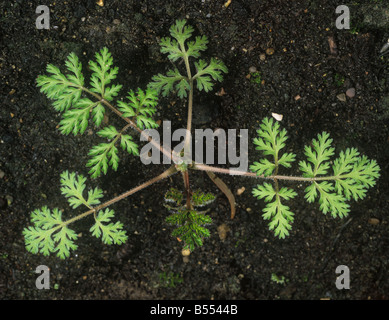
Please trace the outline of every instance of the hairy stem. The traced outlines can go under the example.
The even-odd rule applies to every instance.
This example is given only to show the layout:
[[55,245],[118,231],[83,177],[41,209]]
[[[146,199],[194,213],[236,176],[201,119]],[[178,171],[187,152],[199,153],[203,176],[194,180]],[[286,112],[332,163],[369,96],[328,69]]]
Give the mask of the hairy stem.
[[255,178],[267,179],[272,180],[278,179],[279,180],[299,181],[308,182],[320,181],[331,180],[335,180],[342,179],[342,176],[331,176],[309,177],[294,176],[274,175],[267,176],[261,175],[257,175],[256,173],[240,171],[238,170],[215,167],[207,165],[195,163],[191,168],[195,170],[208,171],[216,173],[219,173],[231,175],[237,175]]
[[79,215],[64,222],[61,226],[65,226],[76,221],[81,219],[93,213],[97,213],[98,211],[107,207],[145,188],[153,184],[174,174],[178,171],[175,166],[171,166],[170,168],[161,174],[126,192],[112,199],[93,208]]
[[136,124],[135,122],[128,118],[123,116],[123,114],[118,110],[108,101],[103,98],[99,95],[95,93],[84,87],[81,87],[81,89],[90,94],[100,101],[108,107],[116,114],[125,121],[134,129],[148,141],[151,143],[164,154],[172,160],[174,161],[175,157],[176,156],[167,150],[161,145],[152,139],[152,138],[145,134],[144,130],[140,129]]

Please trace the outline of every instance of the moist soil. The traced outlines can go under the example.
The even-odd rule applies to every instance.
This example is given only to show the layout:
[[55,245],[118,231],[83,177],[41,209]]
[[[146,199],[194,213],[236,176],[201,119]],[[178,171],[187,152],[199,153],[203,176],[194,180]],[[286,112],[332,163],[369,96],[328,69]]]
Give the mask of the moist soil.
[[[389,255],[388,209],[389,117],[389,55],[379,57],[379,51],[389,37],[387,23],[381,19],[366,19],[367,5],[386,6],[382,1],[354,2],[350,4],[351,29],[336,29],[336,6],[347,3],[329,0],[313,1],[277,1],[232,0],[227,8],[224,1],[134,1],[105,0],[102,7],[92,1],[47,1],[50,12],[50,30],[36,28],[36,9],[41,1],[1,1],[0,75],[1,79],[0,143],[0,298],[5,299],[387,299],[389,295],[388,267]],[[172,228],[164,222],[169,212],[164,206],[164,194],[170,187],[183,188],[182,176],[177,175],[159,182],[111,206],[128,234],[127,244],[106,246],[88,232],[94,218],[88,217],[72,225],[79,237],[76,249],[66,261],[53,256],[34,255],[26,251],[22,231],[28,225],[30,212],[45,205],[63,210],[67,218],[83,212],[81,208],[71,209],[60,192],[59,175],[67,169],[88,176],[86,165],[90,148],[101,141],[91,123],[84,135],[61,135],[57,127],[61,116],[36,86],[36,78],[50,62],[64,70],[64,60],[71,51],[80,57],[87,75],[87,62],[104,46],[108,47],[120,72],[116,82],[124,85],[120,95],[124,97],[130,89],[145,88],[153,75],[166,70],[172,65],[159,50],[159,42],[176,20],[186,18],[197,34],[209,37],[208,50],[201,55],[205,59],[216,57],[224,62],[229,70],[222,83],[217,83],[212,92],[194,96],[194,128],[248,129],[249,141],[254,138],[261,120],[276,113],[284,116],[280,125],[288,131],[288,149],[302,158],[304,146],[323,131],[330,133],[338,152],[348,147],[355,147],[370,158],[378,160],[382,175],[363,201],[352,202],[350,215],[342,220],[320,212],[318,204],[308,204],[304,199],[304,184],[284,183],[298,192],[298,197],[287,203],[295,214],[291,234],[285,239],[275,238],[260,214],[265,204],[251,197],[251,191],[261,180],[236,176],[219,175],[236,196],[236,216],[231,221],[229,202],[204,172],[190,171],[190,187],[216,193],[217,198],[208,209],[214,223],[209,226],[211,236],[186,259],[181,254],[182,244],[170,235]],[[163,172],[168,165],[143,165],[139,159],[121,153],[120,168],[97,179],[87,178],[88,188],[98,186],[104,190],[104,200],[108,200]],[[161,99],[156,120],[172,121],[175,128],[184,128],[186,123],[186,101],[171,96]],[[50,290],[38,290],[35,284],[39,264],[50,267]],[[339,264],[350,269],[350,289],[338,290],[335,284]],[[258,161],[260,155],[250,141],[249,148],[249,162]],[[299,175],[297,163],[283,174]],[[108,112],[107,122],[120,123],[114,114]],[[285,281],[281,284],[271,280],[272,274]],[[351,88],[355,88],[355,95],[344,95]]]

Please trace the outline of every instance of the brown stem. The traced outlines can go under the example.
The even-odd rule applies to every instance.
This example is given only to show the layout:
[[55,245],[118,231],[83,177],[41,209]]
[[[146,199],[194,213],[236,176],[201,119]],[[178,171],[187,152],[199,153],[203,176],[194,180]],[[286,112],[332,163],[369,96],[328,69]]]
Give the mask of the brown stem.
[[315,181],[334,180],[340,178],[336,176],[314,177],[303,177],[293,176],[273,175],[269,176],[259,175],[255,174],[257,173],[239,171],[239,170],[230,169],[215,167],[207,165],[195,163],[191,168],[197,170],[206,171],[231,175],[238,175],[248,177],[274,180],[275,179],[281,180],[298,181],[311,182]]
[[133,194],[153,184],[154,183],[166,178],[177,172],[177,170],[175,166],[171,166],[170,168],[158,176],[154,177],[153,179],[149,180],[142,184],[116,197],[85,212],[71,219],[67,220],[63,225],[67,225],[78,220],[87,216],[90,214],[95,213],[102,209],[107,207]]
[[168,157],[174,162],[174,159],[176,159],[176,156],[164,148],[163,146],[156,142],[150,137],[145,134],[144,130],[140,129],[136,124],[135,122],[128,118],[123,116],[123,113],[122,113],[118,110],[108,101],[103,98],[99,95],[91,91],[84,87],[80,87],[85,91],[93,96],[108,107],[116,114],[125,121],[134,129],[140,133],[145,139],[151,143],[164,154]]
[[233,219],[235,215],[236,210],[235,203],[235,198],[231,191],[225,183],[212,172],[210,171],[206,171],[211,180],[212,180],[215,184],[225,195],[229,201],[231,210],[231,219]]

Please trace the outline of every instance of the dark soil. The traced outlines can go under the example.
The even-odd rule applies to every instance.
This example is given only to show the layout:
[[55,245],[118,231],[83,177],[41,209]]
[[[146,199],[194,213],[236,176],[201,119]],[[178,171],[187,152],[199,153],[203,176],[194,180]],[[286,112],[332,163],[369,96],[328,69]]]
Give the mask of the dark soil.
[[[352,30],[337,30],[335,8],[344,2],[334,1],[233,0],[226,9],[223,1],[164,1],[106,0],[102,7],[91,1],[45,1],[50,8],[50,31],[35,28],[36,8],[41,1],[1,1],[0,76],[1,80],[0,141],[0,299],[356,299],[387,299],[389,295],[388,265],[389,255],[388,209],[389,117],[389,55],[380,58],[378,52],[389,36],[387,27],[363,23],[364,2],[352,3]],[[198,128],[249,129],[251,142],[260,121],[273,112],[284,115],[281,124],[289,133],[289,148],[302,156],[303,146],[323,131],[329,132],[338,151],[354,146],[370,158],[377,159],[382,171],[381,178],[363,201],[352,203],[350,216],[342,220],[323,215],[316,204],[307,204],[303,197],[304,185],[292,184],[300,196],[288,204],[296,214],[290,236],[282,241],[275,238],[261,217],[262,202],[254,200],[250,191],[259,181],[247,178],[221,176],[233,192],[245,186],[246,191],[236,198],[237,210],[235,219],[231,220],[228,201],[203,172],[190,172],[191,185],[219,195],[210,210],[214,223],[210,227],[211,237],[184,262],[180,243],[170,235],[171,229],[164,221],[169,212],[162,206],[164,193],[171,185],[182,189],[182,178],[178,175],[156,184],[112,206],[119,220],[124,223],[129,239],[124,246],[106,246],[88,233],[93,218],[86,218],[73,226],[79,235],[78,248],[67,260],[30,254],[25,250],[22,229],[29,225],[29,212],[44,205],[64,209],[67,216],[82,212],[81,207],[74,211],[69,208],[59,189],[59,176],[65,169],[88,175],[86,166],[88,151],[99,139],[93,126],[82,136],[62,136],[56,128],[61,116],[51,107],[51,103],[35,86],[36,77],[44,72],[48,62],[63,68],[66,56],[73,51],[78,54],[84,65],[104,45],[109,48],[120,71],[117,81],[124,85],[122,96],[130,89],[144,88],[154,74],[165,71],[170,62],[159,51],[158,43],[176,19],[186,18],[199,34],[208,35],[210,43],[203,58],[218,57],[229,67],[229,73],[208,97],[216,100],[218,104],[212,111],[196,111],[197,95],[195,102],[195,123]],[[167,166],[144,165],[136,158],[126,157],[122,154],[120,169],[96,180],[88,179],[88,186],[100,186],[105,192],[105,201],[163,172]],[[162,99],[158,119],[172,121],[177,128],[185,127],[186,101],[170,98]],[[338,290],[335,285],[337,265],[347,265],[350,270],[350,290]],[[35,268],[43,264],[50,268],[50,290],[37,290]],[[169,286],[159,278],[164,273],[178,275],[183,281]],[[261,75],[261,85],[247,78],[250,67],[255,67]],[[342,101],[336,97],[350,88],[356,88],[356,96]],[[230,230],[223,242],[216,228],[225,223]],[[273,273],[286,278],[286,283],[281,285],[270,280]],[[249,154],[250,162],[257,160],[260,155],[250,146]],[[337,44],[337,53],[330,53],[329,37]],[[284,174],[298,174],[296,164],[290,172]],[[274,54],[266,54],[266,49],[274,49]],[[225,95],[214,96],[223,88]]]

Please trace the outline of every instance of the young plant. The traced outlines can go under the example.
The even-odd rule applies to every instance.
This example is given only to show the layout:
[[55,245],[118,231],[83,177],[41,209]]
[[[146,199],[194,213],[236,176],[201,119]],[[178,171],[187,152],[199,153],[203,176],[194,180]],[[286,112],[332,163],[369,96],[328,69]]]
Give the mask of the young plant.
[[[63,259],[70,256],[72,250],[77,249],[77,234],[69,225],[92,214],[95,222],[90,229],[92,235],[102,239],[105,244],[122,244],[128,240],[122,222],[114,222],[115,214],[109,206],[171,175],[181,172],[184,187],[182,191],[172,187],[165,196],[171,214],[165,220],[175,228],[171,234],[182,242],[185,249],[194,250],[196,246],[202,246],[204,239],[211,235],[207,227],[212,221],[206,210],[200,211],[200,207],[208,206],[215,198],[212,194],[191,190],[189,171],[206,171],[209,177],[228,199],[231,206],[231,219],[235,216],[235,198],[227,186],[216,174],[221,173],[233,174],[272,181],[273,185],[267,181],[253,189],[253,195],[267,203],[263,211],[263,219],[270,220],[269,227],[278,237],[283,238],[289,234],[294,213],[284,203],[298,194],[293,189],[279,186],[281,180],[308,182],[305,198],[309,203],[318,200],[322,213],[330,213],[335,217],[345,217],[349,211],[348,199],[358,200],[364,198],[368,188],[374,186],[379,176],[379,168],[376,162],[362,155],[354,148],[346,149],[331,165],[330,158],[334,153],[329,136],[325,131],[304,150],[307,159],[299,162],[302,177],[278,175],[281,167],[290,168],[296,157],[293,153],[279,152],[285,147],[286,129],[280,130],[279,123],[267,118],[263,120],[254,143],[259,151],[271,158],[262,158],[251,166],[252,172],[244,172],[210,166],[193,161],[180,163],[181,156],[189,146],[192,120],[194,89],[207,92],[213,89],[215,81],[221,81],[227,69],[223,62],[213,57],[209,62],[199,58],[202,51],[207,50],[208,38],[203,35],[190,40],[194,29],[183,20],[178,20],[170,29],[170,37],[161,38],[161,52],[167,54],[174,67],[163,74],[155,75],[145,89],[129,90],[125,100],[118,98],[122,85],[113,83],[118,73],[118,68],[114,66],[110,52],[105,48],[96,53],[95,60],[89,62],[89,68],[92,72],[88,85],[85,80],[81,63],[75,54],[71,53],[65,63],[68,72],[64,74],[58,67],[51,64],[47,66],[48,75],[40,75],[37,79],[38,88],[53,101],[54,108],[63,115],[58,128],[62,134],[84,134],[89,124],[98,128],[97,135],[105,141],[91,148],[86,165],[92,178],[107,174],[109,169],[118,170],[120,149],[134,156],[140,156],[139,146],[128,130],[134,131],[175,163],[164,172],[108,201],[101,203],[103,192],[98,188],[86,190],[86,177],[65,171],[61,175],[61,191],[73,209],[86,205],[87,210],[68,219],[64,219],[61,211],[57,208],[51,210],[46,206],[31,212],[31,225],[22,230],[28,252],[46,255],[53,253]],[[187,132],[182,149],[178,152],[169,150],[150,137],[146,130],[159,127],[153,117],[157,110],[159,93],[165,96],[172,94],[187,100],[188,106]],[[125,122],[121,128],[106,124],[102,121],[108,109]],[[183,62],[183,71],[177,62]],[[333,173],[328,175],[331,166]]]
[[[333,140],[329,138],[329,134],[325,132],[318,134],[317,139],[312,139],[312,145],[305,146],[304,153],[308,160],[299,161],[299,168],[302,173],[302,177],[286,176],[279,176],[278,172],[281,167],[290,168],[295,159],[296,154],[285,152],[281,155],[280,151],[284,148],[287,138],[285,129],[281,130],[278,122],[265,118],[257,131],[258,136],[254,141],[257,150],[261,151],[266,156],[270,156],[271,160],[263,158],[251,166],[251,170],[259,176],[273,180],[274,184],[265,182],[253,189],[253,194],[256,198],[264,200],[267,204],[263,211],[263,219],[270,220],[269,227],[280,238],[285,238],[288,234],[295,216],[288,206],[284,202],[298,195],[293,189],[279,186],[279,180],[302,181],[309,183],[305,190],[305,199],[310,203],[318,200],[321,211],[325,214],[329,213],[334,217],[342,218],[347,216],[350,210],[350,206],[347,202],[352,199],[356,201],[365,197],[367,189],[374,185],[379,176],[379,167],[375,160],[369,160],[366,156],[362,156],[355,148],[349,148],[341,152],[331,165],[330,159],[335,153],[335,149],[331,145]],[[328,174],[331,168],[333,173]]]

